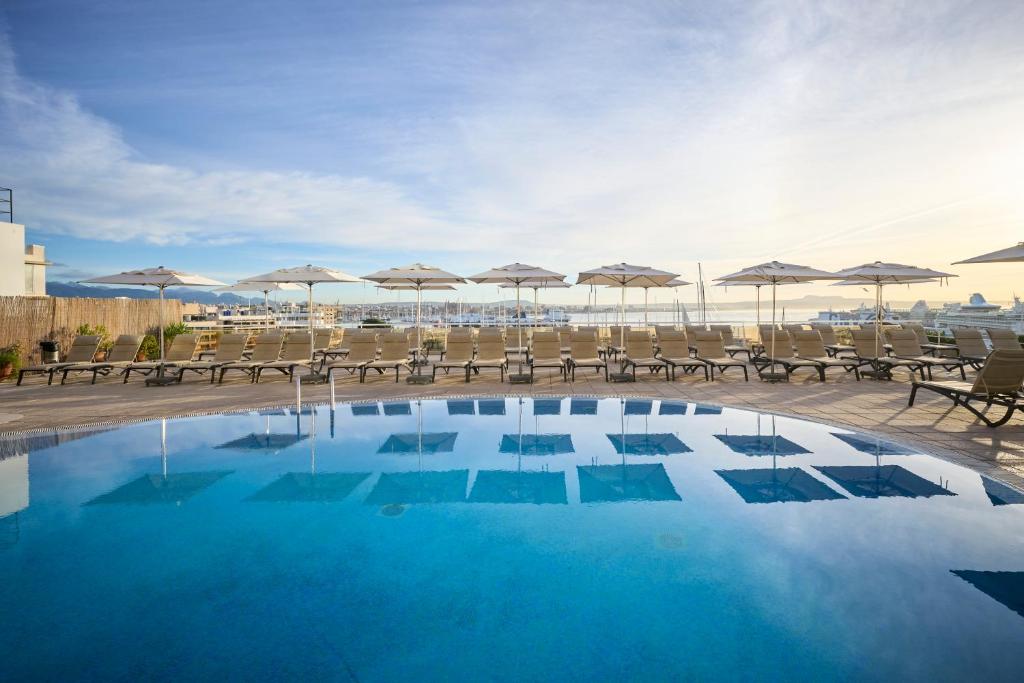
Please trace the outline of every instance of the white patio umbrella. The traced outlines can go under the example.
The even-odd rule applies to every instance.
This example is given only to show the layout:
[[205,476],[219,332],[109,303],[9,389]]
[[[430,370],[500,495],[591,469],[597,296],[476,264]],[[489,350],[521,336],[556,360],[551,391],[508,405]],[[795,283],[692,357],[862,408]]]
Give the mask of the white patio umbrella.
[[[775,345],[776,311],[776,287],[780,284],[795,284],[811,282],[820,280],[839,279],[835,274],[801,265],[783,263],[776,261],[772,261],[747,268],[715,279],[716,282],[753,285],[759,284],[772,286],[772,310],[771,339],[773,350]],[[774,372],[775,363],[771,363],[771,374],[767,379],[776,379]]]
[[257,283],[239,282],[238,284],[215,288],[213,291],[220,293],[251,292],[261,292],[264,294],[266,315],[265,320],[264,329],[269,329],[270,324],[269,305],[269,291],[301,290],[300,286],[296,284],[286,283]]
[[[368,275],[363,278],[386,287],[413,287],[417,293],[416,321],[417,339],[417,349],[421,348],[422,344],[420,323],[421,313],[422,292],[424,288],[466,283],[466,280],[462,277],[432,266],[415,263],[410,265],[379,271]],[[422,364],[417,358],[417,379],[413,382],[423,382],[425,378],[422,374]]]
[[[522,282],[521,287],[525,288],[532,289],[534,293],[534,322],[535,326],[539,316],[539,295],[538,293],[540,289],[560,289],[571,288],[572,284],[562,281],[552,281],[548,282],[538,281]],[[498,287],[505,288],[512,288],[516,285],[508,284],[503,284]]]
[[164,359],[164,290],[169,286],[187,286],[210,287],[224,285],[225,283],[202,276],[174,270],[161,266],[154,268],[128,271],[113,275],[88,279],[83,281],[87,283],[150,286],[158,287],[159,293],[159,334],[160,360]]
[[838,285],[851,284],[874,284],[876,288],[875,315],[875,342],[877,350],[881,338],[882,296],[882,288],[888,284],[911,284],[944,279],[955,275],[926,268],[893,263],[886,263],[878,261],[844,269],[835,273],[840,282],[834,283]]
[[[478,284],[494,284],[499,285],[508,284],[516,287],[516,298],[518,347],[522,349],[520,287],[525,283],[531,282],[542,283],[549,283],[563,281],[566,276],[546,269],[519,263],[514,263],[472,276],[468,279]],[[518,366],[519,371],[515,379],[520,382],[525,381],[522,372],[522,357],[520,353]],[[513,381],[511,375],[509,381]]]
[[975,264],[1005,262],[1019,262],[1024,261],[1024,242],[1021,242],[1011,247],[955,262],[954,265],[963,264]]
[[620,347],[624,345],[625,301],[625,288],[634,287],[645,288],[645,325],[647,316],[646,307],[646,290],[652,287],[659,287],[670,286],[669,283],[678,278],[678,274],[663,271],[645,266],[637,266],[624,263],[620,263],[580,272],[576,284],[589,284],[602,285],[621,288],[621,307],[622,323],[620,327]]
[[348,283],[361,282],[360,278],[330,268],[308,265],[303,266],[279,269],[265,274],[243,278],[242,281],[249,283],[291,283],[305,286],[308,290],[308,312],[310,343],[310,361],[313,361],[315,348],[313,310],[313,299],[312,290],[314,285],[320,283]]

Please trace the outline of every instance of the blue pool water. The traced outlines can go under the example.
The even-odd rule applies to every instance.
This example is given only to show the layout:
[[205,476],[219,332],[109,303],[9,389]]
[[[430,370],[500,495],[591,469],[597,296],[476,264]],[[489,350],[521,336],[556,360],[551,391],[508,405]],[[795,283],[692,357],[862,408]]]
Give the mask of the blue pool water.
[[199,679],[458,680],[1020,680],[1024,665],[1024,496],[1008,486],[897,444],[827,426],[743,411],[667,401],[509,398],[320,407],[151,422],[114,429],[0,438],[0,680],[195,680]]

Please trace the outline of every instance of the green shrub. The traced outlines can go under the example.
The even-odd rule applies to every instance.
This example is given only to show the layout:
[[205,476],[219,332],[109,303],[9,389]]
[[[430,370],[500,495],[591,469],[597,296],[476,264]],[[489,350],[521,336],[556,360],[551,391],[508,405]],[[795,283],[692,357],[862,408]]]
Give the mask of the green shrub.
[[140,350],[148,360],[159,360],[160,354],[159,343],[157,337],[151,334],[147,334],[143,339]]
[[11,363],[14,372],[17,372],[22,363],[23,349],[18,342],[6,347],[0,348],[0,365]]
[[184,334],[189,333],[190,330],[186,324],[182,322],[176,322],[165,326],[164,333],[165,345],[169,346],[173,339],[180,334]]
[[100,336],[100,341],[99,350],[109,350],[113,345],[113,340],[109,332],[105,326],[99,325],[81,324],[75,331],[76,336],[89,335]]

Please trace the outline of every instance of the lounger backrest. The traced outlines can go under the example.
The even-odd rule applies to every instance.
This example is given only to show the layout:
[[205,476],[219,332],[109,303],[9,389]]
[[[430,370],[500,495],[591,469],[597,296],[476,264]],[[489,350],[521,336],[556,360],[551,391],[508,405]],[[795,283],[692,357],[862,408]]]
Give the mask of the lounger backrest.
[[558,334],[554,332],[543,332],[539,331],[534,333],[532,345],[532,354],[535,359],[540,360],[559,360],[561,356],[561,344]]
[[[316,349],[325,349],[330,348],[334,334],[334,330],[327,328],[320,328],[315,330],[314,344]],[[289,335],[289,341],[292,339]]]
[[800,324],[787,324],[782,326],[783,329],[788,332],[792,335],[796,332],[805,331],[804,325]]
[[222,334],[219,338],[218,343],[214,357],[214,362],[227,362],[241,360],[248,340],[248,334]]
[[561,347],[565,348],[570,346],[573,333],[570,329],[560,329],[558,332],[559,343]]
[[1000,328],[985,328],[991,342],[994,350],[1021,350],[1021,345],[1016,333],[1012,330]]
[[905,322],[900,324],[900,327],[905,330],[913,331],[918,339],[919,344],[928,344],[930,341],[922,324]]
[[656,335],[660,338],[664,333],[669,332],[677,331],[674,326],[655,325],[655,331]]
[[582,332],[591,333],[595,335],[595,336],[599,336],[599,328],[596,326],[581,326],[578,328],[578,332]]
[[353,335],[349,345],[349,354],[343,359],[342,363],[363,363],[375,360],[377,353],[377,336],[373,334],[358,333]]
[[885,332],[892,349],[895,356],[919,356],[923,355],[923,351],[918,340],[918,335],[914,330],[906,329],[890,329]]
[[497,360],[505,358],[504,342],[500,337],[489,336],[485,338],[481,338],[478,344],[478,348],[477,359],[491,361]]
[[681,359],[689,357],[689,348],[687,338],[684,333],[676,333],[670,336],[665,334],[660,336],[658,342],[660,349],[660,355],[665,358]]
[[721,333],[716,331],[696,331],[692,338],[688,332],[688,337],[696,347],[697,356],[703,358],[723,358],[727,355],[723,344]]
[[819,333],[823,344],[832,345],[836,345],[839,343],[834,329],[831,325],[816,325],[812,328]]
[[199,340],[199,336],[194,334],[178,334],[173,339],[169,347],[165,356],[165,360],[172,361],[188,361],[192,359],[196,352]]
[[309,342],[310,336],[308,332],[292,332],[287,335],[281,360],[288,361],[294,361],[309,360],[310,356],[310,347]]
[[1018,350],[996,349],[990,354],[975,380],[972,392],[983,393],[990,395],[1007,394],[1019,391],[1024,383],[1024,350]]
[[824,358],[827,354],[820,332],[817,330],[804,330],[796,333],[792,335],[797,355],[808,358]]
[[121,362],[134,361],[137,356],[142,343],[143,337],[138,335],[119,335],[108,353],[105,362]]
[[976,358],[984,357],[988,355],[989,351],[985,343],[980,330],[975,328],[957,328],[953,330],[955,342],[961,356]]
[[101,340],[100,336],[96,335],[79,335],[74,339],[66,357],[65,362],[79,363],[92,361]]
[[447,334],[447,340],[450,341],[467,339],[472,340],[473,330],[472,328],[464,327],[457,327],[449,330]]
[[[770,325],[760,325],[758,328],[758,333],[760,341],[764,343],[766,339],[770,339],[773,326],[769,324]],[[774,326],[775,331],[781,331],[781,326]]]
[[723,344],[728,346],[735,343],[733,331],[731,325],[720,324],[710,325],[710,330],[720,332],[722,336]]
[[619,346],[624,338],[630,331],[630,326],[611,326],[609,329],[610,332],[609,337],[611,345],[615,346]]
[[696,335],[700,332],[704,332],[708,331],[705,326],[699,325],[684,325],[684,330],[687,335],[688,339],[693,343],[696,339]]
[[[271,362],[276,361],[280,358],[282,346],[284,341],[284,334],[277,332],[263,333],[257,336],[250,360],[254,362]],[[308,332],[306,338],[306,357],[308,357],[309,349]]]
[[851,333],[856,355],[861,358],[868,359],[875,359],[885,357],[886,353],[884,346],[884,333],[877,336],[873,327],[869,329],[852,329]]
[[470,337],[453,339],[449,338],[446,345],[446,361],[453,362],[464,362],[471,361],[473,357],[473,343]]
[[630,331],[626,336],[625,352],[627,357],[636,359],[653,357],[653,348],[652,341],[649,335],[646,331]]
[[686,344],[687,340],[687,335],[684,330],[666,329],[659,332],[657,338],[658,345],[662,345],[666,342],[675,341],[681,341]]
[[569,344],[571,357],[575,359],[593,359],[599,356],[598,349],[598,345],[596,332],[581,332],[572,333]]
[[379,360],[389,362],[397,362],[408,359],[410,346],[407,334],[403,333],[388,333],[383,335],[381,339],[381,356]]
[[780,360],[792,359],[794,357],[793,350],[793,340],[790,332],[783,330],[776,330],[773,335],[770,331],[762,341],[765,356],[771,359]]

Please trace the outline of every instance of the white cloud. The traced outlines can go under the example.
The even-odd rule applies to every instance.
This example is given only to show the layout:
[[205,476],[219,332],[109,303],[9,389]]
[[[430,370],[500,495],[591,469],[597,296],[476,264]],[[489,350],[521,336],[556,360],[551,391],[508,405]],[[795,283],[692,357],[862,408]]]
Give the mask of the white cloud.
[[1016,4],[923,1],[917,3],[787,2],[679,5],[675,3],[538,3],[490,9],[460,5],[432,10],[430,20],[401,36],[390,62],[359,64],[358,82],[401,88],[400,66],[408,63],[425,90],[455,90],[457,105],[400,112],[361,132],[381,149],[374,178],[246,168],[213,171],[161,163],[128,144],[120,128],[83,110],[72,94],[53,90],[19,77],[10,51],[0,54],[0,123],[6,131],[0,149],[37,228],[95,238],[214,243],[266,240],[308,245],[377,247],[424,236],[419,248],[464,252],[458,259],[486,266],[517,259],[571,271],[621,259],[675,269],[693,278],[697,259],[714,275],[778,256],[828,269],[881,258],[941,267],[957,258],[1007,245],[1024,222],[1024,41],[1024,6]]

